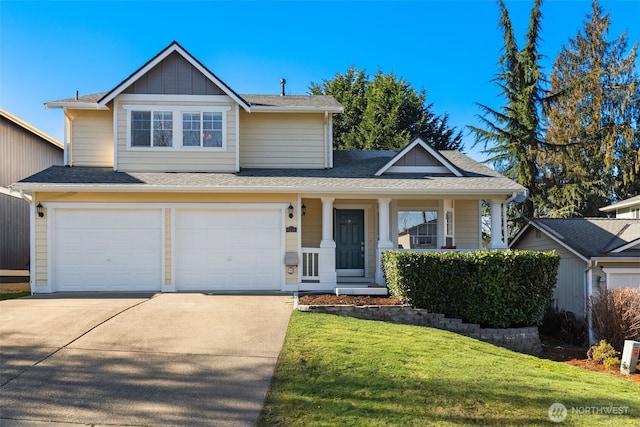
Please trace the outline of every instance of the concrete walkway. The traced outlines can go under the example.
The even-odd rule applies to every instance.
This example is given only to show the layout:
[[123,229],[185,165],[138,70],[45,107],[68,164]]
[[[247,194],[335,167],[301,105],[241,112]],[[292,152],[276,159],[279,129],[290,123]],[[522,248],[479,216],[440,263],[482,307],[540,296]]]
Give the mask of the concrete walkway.
[[0,426],[30,427],[77,424],[119,426],[255,426],[283,342],[294,298],[281,295],[205,295],[201,294],[115,295],[86,295],[55,294],[0,302]]

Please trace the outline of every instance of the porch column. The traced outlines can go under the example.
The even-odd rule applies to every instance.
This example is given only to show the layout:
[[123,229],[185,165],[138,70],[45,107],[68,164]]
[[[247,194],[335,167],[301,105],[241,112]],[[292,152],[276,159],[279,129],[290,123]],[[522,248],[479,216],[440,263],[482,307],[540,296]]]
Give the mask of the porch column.
[[328,283],[337,284],[336,263],[336,253],[335,255],[336,244],[333,238],[333,206],[334,198],[322,197],[322,239],[320,243],[319,266],[319,279],[320,283]]
[[390,239],[390,206],[391,198],[380,198],[378,201],[378,240],[376,266],[377,264],[376,273],[376,282],[379,286],[385,284],[382,266],[382,253],[386,250],[393,249],[393,244]]
[[506,249],[507,246],[503,239],[502,220],[502,201],[498,199],[493,199],[490,201],[491,211],[491,239],[488,245],[488,249]]

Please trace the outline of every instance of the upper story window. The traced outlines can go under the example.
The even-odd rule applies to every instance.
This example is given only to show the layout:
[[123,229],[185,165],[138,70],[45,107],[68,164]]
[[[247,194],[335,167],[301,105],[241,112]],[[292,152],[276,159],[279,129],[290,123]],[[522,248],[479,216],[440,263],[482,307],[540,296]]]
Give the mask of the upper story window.
[[183,113],[182,117],[183,125],[183,145],[191,147],[222,147],[222,112],[199,112],[197,113]]
[[207,149],[218,150],[226,148],[226,113],[230,107],[207,107],[197,111],[190,107],[143,106],[139,105],[124,105],[123,107],[127,112],[127,146],[133,149],[146,149],[150,148],[167,149]]
[[132,125],[131,136],[131,147],[172,147],[173,137],[173,117],[172,112],[152,111],[132,111],[131,118]]

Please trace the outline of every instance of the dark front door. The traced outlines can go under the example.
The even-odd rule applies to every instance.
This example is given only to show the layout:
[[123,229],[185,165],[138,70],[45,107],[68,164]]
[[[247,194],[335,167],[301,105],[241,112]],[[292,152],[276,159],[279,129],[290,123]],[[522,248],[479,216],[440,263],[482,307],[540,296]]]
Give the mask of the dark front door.
[[364,276],[364,210],[336,210],[336,266],[338,275],[343,276]]

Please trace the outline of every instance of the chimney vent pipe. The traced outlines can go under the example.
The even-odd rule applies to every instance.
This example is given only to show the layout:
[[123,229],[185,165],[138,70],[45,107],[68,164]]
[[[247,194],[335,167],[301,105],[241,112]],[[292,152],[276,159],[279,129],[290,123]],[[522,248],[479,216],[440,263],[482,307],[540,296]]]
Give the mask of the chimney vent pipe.
[[285,90],[286,80],[285,78],[281,78],[280,81],[281,87],[281,91],[280,95],[283,96],[285,96]]

